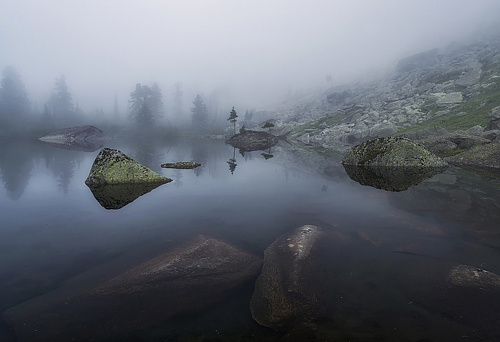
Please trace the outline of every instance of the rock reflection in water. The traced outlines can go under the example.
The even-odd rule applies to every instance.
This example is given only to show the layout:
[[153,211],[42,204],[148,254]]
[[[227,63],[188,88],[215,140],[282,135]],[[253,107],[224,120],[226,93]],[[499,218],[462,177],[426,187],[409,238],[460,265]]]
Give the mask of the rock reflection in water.
[[106,141],[88,142],[87,141],[83,142],[75,143],[77,142],[69,143],[65,143],[47,142],[45,141],[48,145],[61,149],[79,151],[88,152],[92,152],[96,151],[101,148],[106,144]]
[[444,171],[447,167],[427,168],[397,167],[372,167],[368,168],[357,166],[344,165],[345,170],[349,177],[362,185],[365,185],[384,190],[397,192],[406,190],[413,186],[418,184],[424,180],[429,178]]
[[164,183],[143,183],[139,184],[114,184],[95,187],[89,187],[92,193],[101,206],[108,210],[113,209],[120,209],[137,199],[137,198],[146,194],[163,184]]

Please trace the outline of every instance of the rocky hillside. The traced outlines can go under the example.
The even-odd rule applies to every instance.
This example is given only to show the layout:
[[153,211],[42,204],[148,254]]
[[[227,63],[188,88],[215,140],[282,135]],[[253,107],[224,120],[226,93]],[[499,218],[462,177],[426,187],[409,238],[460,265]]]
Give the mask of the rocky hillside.
[[443,50],[434,49],[400,60],[396,68],[390,76],[375,82],[334,87],[322,93],[286,102],[275,108],[276,126],[284,130],[292,130],[291,138],[306,145],[323,147],[343,152],[354,145],[371,138],[405,134],[431,127],[440,127],[449,132],[468,129],[475,126],[486,127],[497,111],[495,107],[500,106],[500,38],[467,44],[453,43]]

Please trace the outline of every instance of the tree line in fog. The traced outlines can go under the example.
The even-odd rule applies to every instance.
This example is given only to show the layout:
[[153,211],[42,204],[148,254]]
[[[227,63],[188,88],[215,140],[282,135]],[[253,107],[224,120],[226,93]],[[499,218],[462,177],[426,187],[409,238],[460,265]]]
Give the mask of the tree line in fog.
[[225,123],[225,113],[220,115],[218,105],[210,110],[201,94],[197,94],[189,104],[189,110],[184,109],[184,93],[180,82],[175,83],[169,107],[169,117],[165,116],[167,106],[160,86],[156,82],[150,85],[138,83],[131,90],[125,111],[121,112],[116,94],[112,112],[103,113],[102,108],[95,108],[90,111],[85,111],[74,100],[65,76],[61,75],[55,78],[50,94],[41,107],[31,102],[28,92],[20,74],[14,67],[9,66],[3,69],[0,87],[0,136],[8,136],[29,131],[34,132],[44,132],[55,129],[86,124],[99,125],[104,125],[108,127],[130,127],[143,130],[157,129],[161,127],[174,127],[172,121],[196,132],[206,132],[222,127]]

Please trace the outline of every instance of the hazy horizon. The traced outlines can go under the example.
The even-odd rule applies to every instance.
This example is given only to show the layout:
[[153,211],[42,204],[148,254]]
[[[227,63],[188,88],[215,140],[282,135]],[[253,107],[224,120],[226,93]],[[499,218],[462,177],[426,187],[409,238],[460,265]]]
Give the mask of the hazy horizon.
[[53,88],[55,79],[64,73],[74,101],[87,112],[99,107],[110,113],[116,93],[123,113],[129,96],[136,83],[151,84],[157,82],[162,90],[167,111],[172,107],[172,97],[175,82],[181,82],[185,93],[184,106],[189,107],[195,94],[203,94],[206,99],[216,94],[221,106],[236,105],[241,112],[247,108],[258,108],[282,99],[287,92],[326,86],[326,75],[332,75],[334,86],[392,68],[399,59],[431,48],[444,46],[455,40],[462,41],[477,38],[495,28],[500,6],[497,0],[471,1],[344,1],[227,1],[209,0],[177,1],[82,1],[36,1],[3,1],[0,5],[0,69],[13,65],[21,75],[31,100],[41,111]]

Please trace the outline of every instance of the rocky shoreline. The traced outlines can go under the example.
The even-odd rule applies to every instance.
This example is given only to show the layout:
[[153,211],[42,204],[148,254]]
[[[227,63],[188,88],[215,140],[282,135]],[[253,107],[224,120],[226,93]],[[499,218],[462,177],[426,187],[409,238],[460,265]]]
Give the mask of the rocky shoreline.
[[494,155],[499,151],[500,131],[500,37],[467,44],[453,43],[443,50],[434,49],[402,59],[391,74],[382,79],[370,83],[336,86],[323,92],[288,100],[276,107],[269,115],[274,115],[275,130],[292,131],[288,140],[307,147],[317,147],[334,151],[344,154],[352,147],[370,139],[393,136],[403,136],[422,145],[439,156],[449,158],[452,163],[500,168],[500,160],[494,158],[484,161],[471,154],[457,155],[476,146],[490,145],[484,148]]

